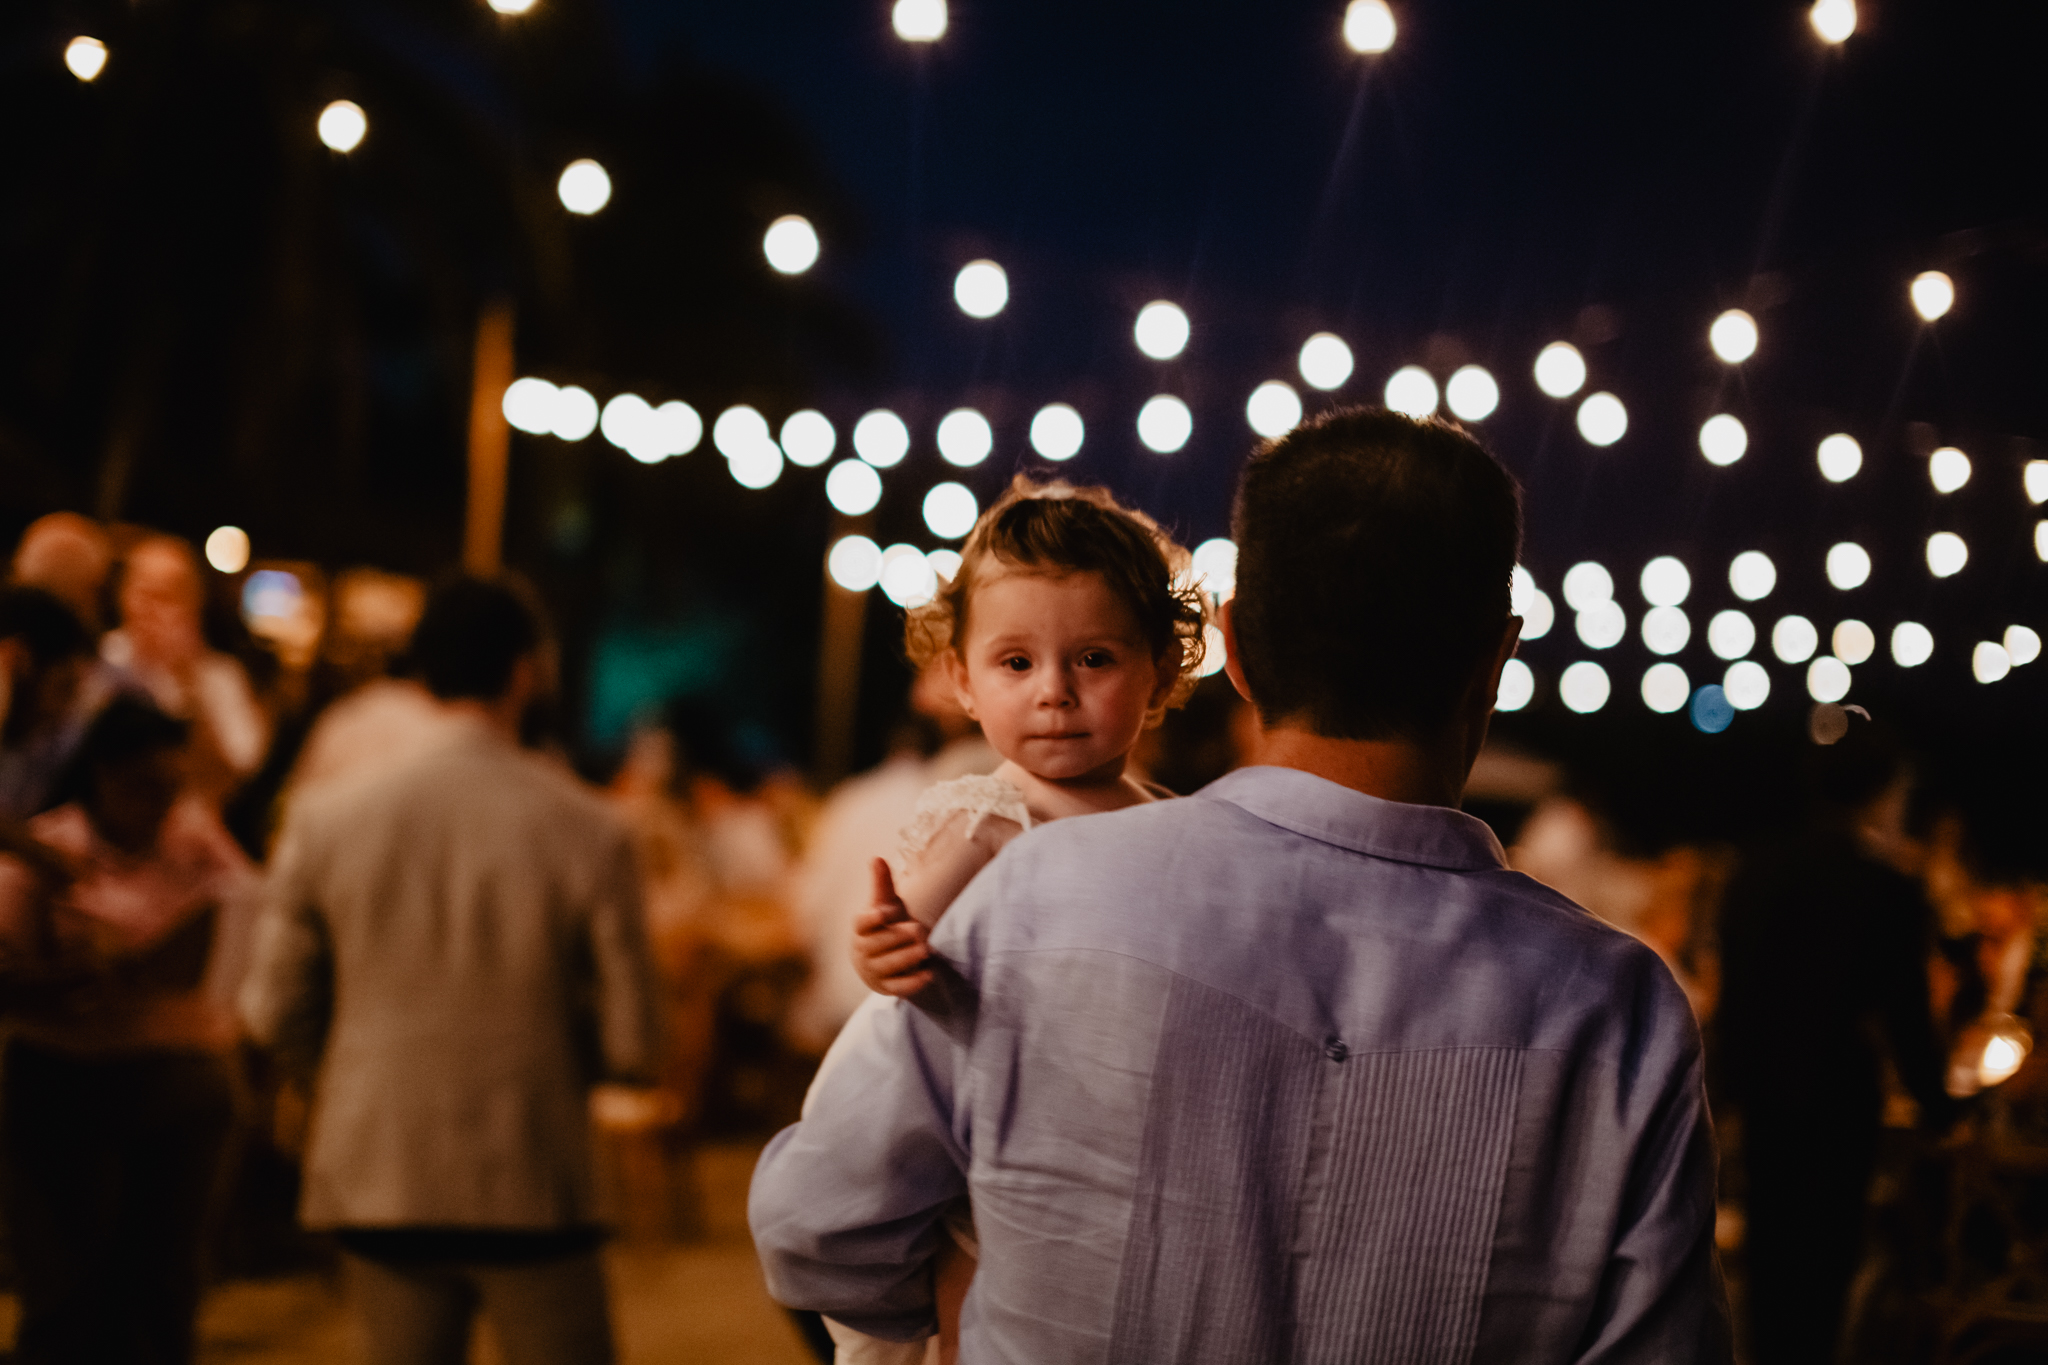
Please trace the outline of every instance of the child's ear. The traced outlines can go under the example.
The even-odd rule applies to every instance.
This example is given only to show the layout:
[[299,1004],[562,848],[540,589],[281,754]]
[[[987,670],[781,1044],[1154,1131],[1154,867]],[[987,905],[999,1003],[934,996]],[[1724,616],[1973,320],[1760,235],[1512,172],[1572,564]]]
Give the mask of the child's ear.
[[948,648],[942,657],[942,666],[955,694],[956,699],[961,709],[969,719],[979,721],[968,680],[966,667],[957,650]]
[[1148,711],[1161,711],[1178,685],[1185,656],[1186,644],[1176,637],[1168,643],[1155,660],[1156,676],[1155,687],[1148,703]]

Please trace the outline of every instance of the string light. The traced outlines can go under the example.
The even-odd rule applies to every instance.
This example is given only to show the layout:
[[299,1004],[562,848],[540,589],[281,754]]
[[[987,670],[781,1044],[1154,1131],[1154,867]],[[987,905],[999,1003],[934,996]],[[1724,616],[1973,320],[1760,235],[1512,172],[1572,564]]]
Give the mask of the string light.
[[735,405],[722,412],[713,424],[712,437],[714,447],[727,458],[731,459],[758,445],[773,444],[769,426],[762,414],[749,405]]
[[1568,666],[1560,676],[1558,688],[1560,698],[1567,708],[1578,714],[1590,714],[1603,708],[1611,695],[1611,684],[1607,673],[1596,663],[1581,660]]
[[571,162],[562,172],[557,183],[558,196],[565,209],[572,213],[583,216],[594,215],[607,205],[612,195],[612,181],[606,169],[594,159],[583,158]]
[[1198,545],[1191,555],[1191,577],[1204,591],[1218,598],[1228,597],[1235,592],[1238,552],[1235,543],[1228,538],[1213,538]]
[[2032,662],[2040,656],[2042,648],[2041,636],[2028,626],[2014,624],[2008,627],[2004,633],[2002,643],[2014,666],[2023,666]]
[[1738,710],[1753,710],[1762,706],[1768,698],[1770,690],[1770,679],[1768,673],[1761,664],[1745,659],[1731,664],[1724,674],[1722,685],[1723,692],[1729,704]]
[[[1960,536],[1951,532],[1936,532],[1927,539],[1925,552],[1927,564],[1932,575],[1938,578],[1952,577],[1964,568],[1968,560],[1968,547]],[[2037,533],[2037,549],[2041,537]]]
[[1664,662],[1652,665],[1644,674],[1641,686],[1641,695],[1648,708],[1660,714],[1671,714],[1683,709],[1690,697],[1690,683],[1683,669],[1674,663]]
[[818,467],[829,459],[836,445],[836,433],[829,419],[816,410],[806,409],[792,414],[783,423],[780,440],[785,454],[791,462],[804,467]]
[[1855,0],[1816,0],[1809,11],[1809,22],[1822,41],[1830,45],[1839,45],[1854,33],[1857,23]]
[[1831,635],[1830,641],[1833,654],[1849,665],[1859,665],[1872,658],[1876,649],[1876,634],[1865,622],[1851,619],[1838,623]]
[[1817,463],[1824,478],[1833,483],[1842,483],[1855,476],[1862,468],[1863,456],[1860,444],[1851,436],[1839,433],[1823,438],[1817,449]]
[[1356,52],[1368,55],[1384,54],[1393,46],[1397,32],[1396,20],[1385,0],[1352,0],[1346,10],[1342,30],[1344,41]]
[[1085,435],[1085,424],[1077,410],[1065,403],[1054,403],[1041,408],[1032,421],[1028,437],[1033,449],[1044,458],[1056,461],[1065,461],[1073,458],[1080,451]]
[[1955,299],[1955,289],[1950,277],[1941,271],[1926,271],[1915,277],[1909,287],[1909,297],[1914,310],[1924,321],[1932,322],[1947,314],[1952,309]]
[[912,609],[929,603],[936,594],[938,586],[937,574],[923,553],[914,546],[896,543],[884,550],[879,584],[885,596],[897,606]]
[[746,488],[757,490],[768,488],[778,480],[784,467],[784,459],[780,446],[767,437],[764,423],[762,438],[746,446],[730,457],[727,462],[728,471],[737,483]]
[[1533,672],[1526,663],[1519,659],[1511,658],[1503,666],[1496,694],[1495,710],[1513,712],[1522,710],[1534,699],[1535,681]]
[[1806,683],[1809,696],[1815,701],[1825,703],[1838,702],[1848,695],[1853,679],[1849,665],[1831,655],[1822,655],[1812,661],[1807,668]]
[[801,215],[790,214],[779,218],[770,224],[763,237],[763,252],[770,266],[780,274],[795,275],[808,271],[820,257],[820,242],[813,225]]
[[1895,626],[1891,634],[1890,647],[1893,660],[1899,667],[1912,668],[1924,664],[1932,657],[1935,642],[1931,631],[1919,622],[1905,621]]
[[1840,542],[1830,548],[1825,558],[1825,571],[1830,584],[1839,590],[1846,591],[1857,589],[1868,581],[1872,567],[1871,556],[1863,547],[1853,542]]
[[1798,615],[1789,615],[1780,619],[1773,628],[1771,639],[1772,651],[1781,662],[1794,665],[1804,663],[1813,657],[1818,647],[1819,637],[1817,628],[1809,619]]
[[961,468],[973,467],[985,461],[993,449],[993,435],[990,423],[977,411],[970,408],[961,408],[948,413],[938,425],[936,436],[940,454],[948,463]]
[[953,290],[956,303],[963,313],[978,319],[993,318],[1006,307],[1009,295],[1006,271],[994,260],[980,259],[963,266],[956,276]]
[[1751,618],[1744,612],[1733,609],[1724,609],[1710,619],[1707,635],[1709,649],[1722,660],[1738,660],[1749,654],[1755,645],[1756,631]]
[[495,12],[506,15],[521,15],[527,13],[533,6],[536,0],[489,0],[490,6]]
[[927,553],[926,560],[941,582],[951,582],[956,575],[962,562],[962,557],[957,551],[943,547]]
[[2029,460],[2023,468],[2023,488],[2030,503],[2037,505],[2048,501],[2048,460]]
[[1613,595],[1613,579],[1605,567],[1595,561],[1581,561],[1567,571],[1562,582],[1562,592],[1567,604],[1577,611],[1583,611],[1601,602],[1611,600]]
[[1678,606],[1654,606],[1644,616],[1641,623],[1641,636],[1646,647],[1658,655],[1672,655],[1681,652],[1690,640],[1690,622],[1686,613]]
[[572,385],[559,388],[553,404],[551,432],[563,441],[576,442],[587,438],[597,427],[600,415],[599,407],[593,395],[579,386]]
[[878,469],[894,467],[904,459],[909,449],[910,439],[908,428],[899,416],[886,409],[875,409],[866,414],[856,422],[852,435],[852,444],[857,455],[868,464]]
[[1702,686],[1694,695],[1689,710],[1689,718],[1694,727],[1702,733],[1717,734],[1729,728],[1735,714],[1734,709],[1728,702],[1721,684],[1710,683]]
[[1516,565],[1511,577],[1511,612],[1523,620],[1521,639],[1525,641],[1539,639],[1546,635],[1554,625],[1555,611],[1549,596],[1538,587],[1532,574],[1524,566]]
[[1737,309],[1726,311],[1717,317],[1709,331],[1710,347],[1718,358],[1728,364],[1740,364],[1754,355],[1759,343],[1759,334],[1756,322],[1748,312]]
[[1276,439],[1286,434],[1299,424],[1303,415],[1301,399],[1292,386],[1278,380],[1269,380],[1257,386],[1247,400],[1246,409],[1247,422],[1254,432],[1269,439]]
[[106,64],[108,51],[104,43],[93,37],[81,35],[72,39],[65,48],[64,58],[67,68],[81,82],[90,83],[100,75]]
[[1580,352],[1568,342],[1558,341],[1544,346],[1536,358],[1533,373],[1539,389],[1552,398],[1563,399],[1575,394],[1586,384],[1588,369]]
[[1454,415],[1463,421],[1474,422],[1484,420],[1498,408],[1500,388],[1490,372],[1477,364],[1468,364],[1456,370],[1445,385],[1445,400]]
[[325,106],[317,120],[316,131],[321,142],[333,151],[346,154],[353,151],[365,138],[367,131],[367,116],[360,106],[349,100],[336,100]]
[[871,511],[878,505],[882,492],[882,481],[872,465],[860,460],[849,459],[838,462],[827,473],[825,487],[827,499],[836,510],[847,516],[859,516]]
[[1147,304],[1137,314],[1133,329],[1134,339],[1140,351],[1154,360],[1170,360],[1180,355],[1188,343],[1191,332],[1190,322],[1184,310],[1170,302],[1158,300]]
[[1575,630],[1581,641],[1589,648],[1603,650],[1613,647],[1625,637],[1627,630],[1627,618],[1619,603],[1605,599],[1577,612],[1575,619]]
[[537,435],[551,433],[554,423],[554,413],[559,391],[555,385],[541,378],[527,377],[518,379],[508,386],[501,403],[501,409],[509,424],[522,431]]
[[913,43],[933,43],[943,37],[948,27],[948,12],[946,0],[896,0],[892,13],[892,26],[900,39]]
[[1655,607],[1676,607],[1682,604],[1689,595],[1691,583],[1689,572],[1683,562],[1671,555],[1655,557],[1645,565],[1639,580],[1640,591],[1645,600]]
[[2012,665],[2011,657],[2002,645],[1988,641],[1980,641],[1974,647],[1972,655],[1972,674],[1979,683],[1988,684],[2000,681],[2010,673]]
[[1967,484],[1972,472],[1971,463],[1965,452],[1953,447],[1945,447],[1933,451],[1929,458],[1929,478],[1936,491],[1943,494],[1955,492]]
[[1737,597],[1747,601],[1757,601],[1769,595],[1775,587],[1777,576],[1773,562],[1762,551],[1748,551],[1738,554],[1731,562],[1729,572],[1730,587]]
[[1304,380],[1314,388],[1329,391],[1339,388],[1349,379],[1354,367],[1353,355],[1347,344],[1333,333],[1323,332],[1312,336],[1303,344],[1298,359],[1299,370]]
[[1739,419],[1729,414],[1719,414],[1709,418],[1702,426],[1699,435],[1699,446],[1706,459],[1716,466],[1728,466],[1740,460],[1747,451],[1748,437],[1745,427]]
[[2034,534],[2034,543],[2037,559],[2043,562],[2048,562],[2048,520],[2041,520],[2036,523]]
[[838,586],[852,592],[864,592],[874,587],[880,580],[883,556],[881,548],[869,537],[857,534],[843,537],[832,546],[827,558],[828,573]]
[[1140,440],[1152,451],[1163,454],[1175,453],[1186,445],[1192,434],[1192,414],[1184,401],[1172,395],[1161,394],[1147,400],[1139,412],[1136,425]]
[[1577,423],[1580,433],[1588,443],[1598,447],[1610,446],[1621,440],[1627,431],[1628,419],[1625,407],[1614,394],[1599,391],[1582,401],[1577,414]]
[[211,532],[204,543],[204,552],[208,564],[218,572],[230,575],[241,572],[248,564],[251,553],[250,538],[244,530],[232,525],[223,525]]
[[1389,379],[1384,390],[1384,405],[1390,410],[1419,418],[1435,413],[1439,399],[1438,388],[1432,376],[1420,366],[1410,365],[1397,370]]

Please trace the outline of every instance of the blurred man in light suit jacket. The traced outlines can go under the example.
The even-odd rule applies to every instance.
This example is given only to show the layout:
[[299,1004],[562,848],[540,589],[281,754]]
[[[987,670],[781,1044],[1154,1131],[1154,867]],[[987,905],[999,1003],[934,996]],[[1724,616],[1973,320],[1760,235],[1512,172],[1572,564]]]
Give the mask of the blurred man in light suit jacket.
[[604,1362],[613,1358],[588,1131],[587,1094],[593,1083],[650,1076],[655,1044],[654,994],[631,839],[603,802],[556,764],[519,746],[519,721],[546,675],[543,622],[524,594],[503,583],[462,577],[432,596],[413,640],[414,664],[462,731],[398,763],[305,794],[291,811],[277,854],[242,1010],[251,1033],[311,1079],[312,1111],[300,1215],[309,1227],[332,1230],[348,1257],[351,1289],[376,1365],[461,1365],[477,1310],[488,1313],[511,1362]]

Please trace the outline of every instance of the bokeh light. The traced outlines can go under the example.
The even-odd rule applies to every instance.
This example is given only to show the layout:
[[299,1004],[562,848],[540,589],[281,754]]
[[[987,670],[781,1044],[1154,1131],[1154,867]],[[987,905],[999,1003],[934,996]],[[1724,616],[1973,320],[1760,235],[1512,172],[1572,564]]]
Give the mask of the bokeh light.
[[1825,560],[1825,572],[1830,584],[1838,590],[1847,591],[1859,588],[1868,581],[1872,568],[1871,556],[1862,546],[1854,542],[1840,542],[1829,548]]
[[367,131],[367,116],[360,106],[350,100],[336,100],[325,106],[318,117],[316,129],[320,141],[331,150],[342,153],[352,152],[365,138]]
[[1534,366],[1534,376],[1540,390],[1552,398],[1563,399],[1575,394],[1586,384],[1588,369],[1580,352],[1568,342],[1559,341],[1548,344],[1539,351]]
[[1977,682],[1987,684],[2000,681],[2010,673],[2012,665],[2010,655],[2000,643],[1981,641],[1974,646],[1972,654],[1972,673]]
[[1575,629],[1579,639],[1591,649],[1608,649],[1619,643],[1627,634],[1627,617],[1619,604],[1610,600],[1595,603],[1575,614]]
[[1009,296],[1007,276],[1002,266],[992,260],[980,259],[968,263],[957,273],[954,285],[954,298],[961,311],[971,317],[982,319],[994,317],[1006,307]]
[[1733,609],[1724,609],[1710,618],[1707,634],[1709,649],[1722,660],[1735,660],[1745,657],[1753,650],[1756,640],[1756,631],[1753,621],[1746,613]]
[[1600,602],[1612,600],[1614,587],[1612,577],[1602,564],[1592,561],[1582,561],[1572,566],[1563,577],[1562,590],[1566,603],[1576,611],[1582,611]]
[[1257,386],[1247,400],[1246,415],[1249,427],[1260,436],[1275,439],[1286,434],[1300,423],[1303,413],[1301,398],[1291,385],[1279,380],[1269,380]]
[[881,577],[883,555],[880,547],[870,537],[855,534],[843,537],[832,546],[828,554],[827,565],[829,575],[838,586],[852,592],[864,592],[876,585]]
[[1598,391],[1582,401],[1577,414],[1577,426],[1583,438],[1590,444],[1600,447],[1610,446],[1621,440],[1627,431],[1628,419],[1625,407],[1614,394]]
[[2042,645],[2040,634],[2028,626],[2015,624],[2008,627],[2002,637],[2003,646],[2014,666],[2023,666],[2036,660],[2041,655]]
[[1772,651],[1780,661],[1789,664],[1802,664],[1813,657],[1819,646],[1819,630],[1809,618],[1795,614],[1782,617],[1773,627],[1771,638]]
[[729,457],[727,463],[728,471],[741,486],[751,489],[764,489],[777,481],[784,467],[784,458],[780,448],[772,439],[766,438],[765,429],[761,439],[748,445]]
[[1490,372],[1475,363],[1458,368],[1446,382],[1444,395],[1446,404],[1454,415],[1464,421],[1481,421],[1493,414],[1499,404],[1499,386]]
[[2037,505],[2048,501],[2048,460],[2029,460],[2023,468],[2023,489],[2030,503]]
[[836,432],[830,420],[822,413],[813,409],[804,409],[792,414],[784,421],[781,431],[781,444],[785,454],[792,463],[805,467],[817,467],[828,461],[836,446]]
[[1716,466],[1728,466],[1740,460],[1746,452],[1749,441],[1746,429],[1739,419],[1729,414],[1717,414],[1703,423],[1699,435],[1699,446],[1706,459]]
[[1730,587],[1737,597],[1747,601],[1761,600],[1774,590],[1777,579],[1775,567],[1769,557],[1760,551],[1746,551],[1735,556],[1730,565],[1729,574]]
[[894,467],[904,459],[909,449],[910,439],[908,428],[900,417],[886,409],[874,409],[856,421],[852,434],[852,442],[855,452],[862,460],[878,469]]
[[1041,408],[1034,417],[1029,432],[1029,440],[1034,450],[1045,459],[1060,461],[1072,459],[1081,449],[1085,434],[1085,425],[1081,416],[1075,408],[1065,403],[1053,403]]
[[914,546],[896,543],[884,550],[879,584],[885,596],[897,606],[912,609],[929,603],[937,593],[938,577],[924,554]]
[[961,553],[944,547],[926,553],[927,563],[931,566],[940,582],[951,582],[957,573],[962,562]]
[[1925,321],[1932,322],[1947,314],[1952,309],[1955,299],[1954,285],[1950,277],[1941,271],[1927,271],[1916,276],[1909,287],[1909,296],[1915,312]]
[[1847,40],[1855,31],[1857,20],[1855,0],[1816,0],[1809,11],[1809,21],[1816,34],[1827,44],[1837,45]]
[[736,405],[723,411],[714,422],[712,430],[713,446],[730,460],[758,445],[773,445],[768,423],[759,411],[748,405]]
[[629,392],[616,395],[602,407],[599,431],[611,444],[627,453],[638,462],[648,464],[656,463],[666,457],[667,451],[657,449],[653,439],[654,409],[638,396]]
[[827,473],[825,485],[827,499],[836,510],[847,516],[859,516],[873,510],[880,500],[882,492],[882,481],[872,466],[862,461],[849,459],[838,462]]
[[1665,662],[1652,665],[1644,674],[1641,686],[1641,695],[1648,708],[1660,714],[1672,714],[1684,708],[1690,697],[1690,682],[1682,668],[1673,663]]
[[585,158],[571,162],[560,175],[557,186],[559,200],[569,212],[586,216],[596,214],[607,205],[612,195],[612,182],[606,169],[596,160]]
[[560,439],[572,442],[584,440],[596,429],[600,416],[599,406],[593,395],[579,386],[571,385],[559,388],[553,403],[551,432]]
[[1324,332],[1310,336],[1299,352],[1298,366],[1303,379],[1314,388],[1327,391],[1338,389],[1349,379],[1354,367],[1353,355],[1347,344],[1335,334]]
[[1227,642],[1222,630],[1214,624],[1204,625],[1203,634],[1204,649],[1202,659],[1196,669],[1196,676],[1203,678],[1211,676],[1223,670],[1228,663]]
[[1812,661],[1807,667],[1806,682],[1808,694],[1814,701],[1826,703],[1837,702],[1848,695],[1852,682],[1851,670],[1845,662],[1831,655],[1822,655]]
[[1971,463],[1965,452],[1953,447],[1944,447],[1931,452],[1928,467],[1930,481],[1937,492],[1944,494],[1955,492],[1966,485],[1971,475]]
[[1413,364],[1398,369],[1389,379],[1384,391],[1384,404],[1388,409],[1418,418],[1428,416],[1436,411],[1439,400],[1438,386],[1426,369]]
[[1163,454],[1178,452],[1186,445],[1192,434],[1192,415],[1187,405],[1177,396],[1161,394],[1147,400],[1139,412],[1136,425],[1140,439],[1152,451]]
[[1205,591],[1220,598],[1230,596],[1235,590],[1238,552],[1235,543],[1227,538],[1213,538],[1203,542],[1194,549],[1191,559],[1191,571],[1193,579]]
[[107,60],[107,49],[103,42],[93,37],[81,35],[70,40],[65,49],[64,60],[69,71],[80,81],[90,83],[102,72]]
[[1933,655],[1935,642],[1932,632],[1923,624],[1907,620],[1894,627],[1890,640],[1890,649],[1893,660],[1899,666],[1908,668],[1917,667],[1927,662]]
[[1385,0],[1352,0],[1346,9],[1342,30],[1344,41],[1355,52],[1369,55],[1385,53],[1393,46],[1397,32],[1396,19]]
[[1831,650],[1834,655],[1850,665],[1859,665],[1869,660],[1875,653],[1877,642],[1874,630],[1867,624],[1859,620],[1850,619],[1838,623],[1830,637]]
[[519,15],[527,13],[533,6],[536,0],[489,0],[490,6],[495,12],[506,15]]
[[896,0],[892,13],[892,25],[897,36],[906,42],[921,43],[934,42],[943,37],[948,28],[948,13],[946,0]]
[[207,563],[218,572],[231,575],[241,572],[248,564],[251,552],[250,538],[242,528],[231,525],[223,525],[211,531],[204,544],[204,552]]
[[1543,592],[1525,567],[1517,564],[1511,576],[1511,612],[1524,620],[1520,639],[1531,640],[1542,638],[1553,628],[1555,616],[1554,606],[1547,594]]
[[1690,621],[1686,613],[1677,606],[1658,606],[1650,609],[1642,619],[1640,631],[1644,644],[1651,652],[1661,655],[1677,654],[1684,649],[1690,638]]
[[1957,534],[1950,532],[1936,532],[1926,541],[1925,556],[1930,571],[1937,579],[1955,576],[1967,565],[1968,549],[1966,542]]
[[932,534],[941,539],[962,539],[972,529],[979,514],[978,502],[973,492],[960,483],[948,481],[936,485],[926,493],[922,506],[923,517]]
[[1581,660],[1568,666],[1560,676],[1558,686],[1559,697],[1568,709],[1580,714],[1588,714],[1601,710],[1611,695],[1611,684],[1607,673],[1596,663]]
[[1726,730],[1732,722],[1735,712],[1726,697],[1724,690],[1720,684],[1706,684],[1694,694],[1689,712],[1689,718],[1696,729],[1703,733],[1717,734]]
[[1750,358],[1756,351],[1759,343],[1759,332],[1754,318],[1744,310],[1734,309],[1725,312],[1718,316],[1710,327],[1709,338],[1710,347],[1718,358],[1728,364],[1738,364]]
[[1510,712],[1522,710],[1533,700],[1535,689],[1535,677],[1529,666],[1520,659],[1510,658],[1504,665],[1500,676],[1495,705],[1496,710]]
[[1742,660],[1732,664],[1726,671],[1722,681],[1722,689],[1729,704],[1739,710],[1753,710],[1762,706],[1768,698],[1770,691],[1770,679],[1767,670],[1760,664],[1751,660]]
[[1134,339],[1141,352],[1155,360],[1170,360],[1180,355],[1187,345],[1191,332],[1189,320],[1183,309],[1173,303],[1161,300],[1148,303],[1138,312],[1133,329]]
[[525,377],[513,381],[506,390],[501,406],[508,423],[517,429],[535,435],[552,432],[559,391],[553,383],[536,377]]
[[936,439],[940,454],[948,463],[961,468],[974,467],[987,459],[993,448],[993,433],[990,424],[982,414],[971,408],[960,408],[948,413],[938,424]]
[[1823,439],[1817,449],[1817,463],[1824,478],[1833,483],[1842,483],[1855,476],[1862,468],[1863,456],[1860,445],[1853,437],[1838,432]]
[[2037,521],[2034,532],[2034,542],[2037,559],[2043,562],[2048,562],[2048,520]]
[[647,441],[666,458],[687,454],[694,450],[702,440],[704,427],[701,417],[692,406],[679,400],[670,400],[654,408]]
[[1639,578],[1640,591],[1645,600],[1654,606],[1673,607],[1681,605],[1688,597],[1691,585],[1690,574],[1683,562],[1673,556],[1666,555],[1654,558],[1646,564]]
[[803,216],[792,214],[778,218],[768,226],[763,238],[763,254],[773,269],[785,275],[797,275],[809,270],[819,258],[820,242],[813,225]]

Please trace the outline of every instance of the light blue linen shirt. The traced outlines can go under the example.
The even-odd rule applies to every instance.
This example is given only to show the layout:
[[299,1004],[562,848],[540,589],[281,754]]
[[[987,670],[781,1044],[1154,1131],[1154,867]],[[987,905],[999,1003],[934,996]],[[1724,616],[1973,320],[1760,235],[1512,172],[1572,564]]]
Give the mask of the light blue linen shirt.
[[908,1341],[933,1329],[928,1263],[949,1201],[971,1194],[982,1258],[962,1315],[962,1362],[1729,1361],[1726,1309],[1714,1252],[1715,1164],[1698,1033],[1686,999],[1654,953],[1505,865],[1485,824],[1453,810],[1385,802],[1289,768],[1234,772],[1192,798],[1057,822],[1018,838],[962,893],[931,940],[959,974],[952,1007],[935,1013],[877,998],[841,1034],[800,1121],[771,1142],[754,1176],[749,1217],[772,1294],[877,1336]]

